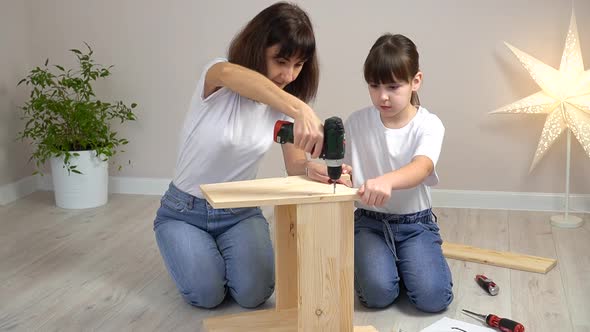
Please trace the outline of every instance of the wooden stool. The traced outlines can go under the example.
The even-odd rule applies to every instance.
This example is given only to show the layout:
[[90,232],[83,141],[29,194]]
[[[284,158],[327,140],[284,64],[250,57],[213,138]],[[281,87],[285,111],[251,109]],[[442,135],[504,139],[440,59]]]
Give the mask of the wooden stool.
[[354,229],[353,202],[357,197],[355,189],[339,185],[334,195],[332,186],[315,182],[301,176],[213,184],[201,186],[204,195],[214,208],[230,208],[275,205],[275,230],[276,308],[215,317],[204,320],[205,331],[308,331],[312,332],[325,331],[329,332],[378,331],[373,326],[353,327],[354,297],[353,281],[354,245]]

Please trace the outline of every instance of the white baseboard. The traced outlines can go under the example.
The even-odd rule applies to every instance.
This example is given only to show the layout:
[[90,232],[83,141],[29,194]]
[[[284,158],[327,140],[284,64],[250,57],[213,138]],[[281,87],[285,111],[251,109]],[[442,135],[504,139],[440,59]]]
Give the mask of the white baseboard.
[[29,176],[15,182],[3,185],[0,185],[0,206],[8,204],[28,195],[38,190],[38,180],[39,176]]
[[[564,193],[501,192],[495,191],[479,191],[432,189],[433,207],[521,210],[532,211],[564,211]],[[162,195],[166,190],[171,180],[162,178],[111,177],[109,183],[109,193],[152,195]],[[44,176],[31,176],[10,184],[0,186],[0,205],[4,205],[23,197],[37,190],[52,191],[51,175]],[[590,213],[590,195],[571,194],[569,200],[571,213]]]
[[[115,177],[111,176],[109,179],[109,193],[129,194],[152,195],[163,195],[172,179],[154,178],[126,177]],[[46,175],[39,182],[39,190],[48,191],[52,191],[53,187],[52,180],[50,175]]]
[[[530,211],[564,211],[565,197],[564,193],[550,193],[516,192],[481,191],[432,189],[432,193],[433,207],[439,207],[489,209],[521,210]],[[574,194],[570,194],[569,199],[569,211],[576,213],[590,213],[590,195]]]

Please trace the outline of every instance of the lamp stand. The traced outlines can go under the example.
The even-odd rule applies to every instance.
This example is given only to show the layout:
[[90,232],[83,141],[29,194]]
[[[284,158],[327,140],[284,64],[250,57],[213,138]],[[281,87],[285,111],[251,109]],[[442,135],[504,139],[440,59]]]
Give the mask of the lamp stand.
[[556,227],[563,228],[575,228],[579,227],[583,224],[583,220],[579,217],[575,216],[569,214],[569,195],[570,173],[571,151],[571,132],[570,128],[567,128],[567,145],[566,152],[567,150],[566,163],[566,181],[565,204],[565,213],[563,214],[551,216],[550,220],[552,225]]

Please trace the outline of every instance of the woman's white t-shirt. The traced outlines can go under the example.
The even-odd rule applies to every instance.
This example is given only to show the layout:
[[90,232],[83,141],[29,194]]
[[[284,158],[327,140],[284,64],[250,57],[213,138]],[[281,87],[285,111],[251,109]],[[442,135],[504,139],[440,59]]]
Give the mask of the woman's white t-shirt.
[[273,143],[273,133],[274,125],[277,120],[291,120],[288,116],[272,109],[266,105],[239,95],[227,88],[223,87],[207,97],[203,98],[205,77],[210,67],[217,63],[227,61],[225,58],[218,58],[206,65],[199,80],[188,110],[180,136],[178,155],[173,183],[181,190],[199,198],[203,198],[199,185],[204,184],[255,179],[260,161]]

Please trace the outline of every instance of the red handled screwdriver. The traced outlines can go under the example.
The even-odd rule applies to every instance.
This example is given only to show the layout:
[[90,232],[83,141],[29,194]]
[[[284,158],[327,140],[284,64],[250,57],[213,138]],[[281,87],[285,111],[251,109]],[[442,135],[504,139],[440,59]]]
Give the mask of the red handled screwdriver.
[[485,290],[491,295],[493,296],[497,295],[499,291],[499,287],[492,280],[481,274],[479,274],[475,276],[475,278],[476,282]]
[[462,312],[473,315],[484,320],[485,320],[486,324],[490,326],[498,329],[503,332],[524,332],[525,330],[524,326],[520,323],[505,318],[501,318],[496,315],[492,314],[485,315],[477,313],[463,309]]

